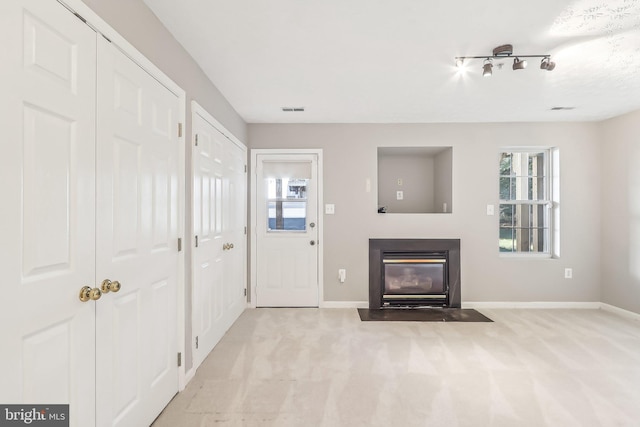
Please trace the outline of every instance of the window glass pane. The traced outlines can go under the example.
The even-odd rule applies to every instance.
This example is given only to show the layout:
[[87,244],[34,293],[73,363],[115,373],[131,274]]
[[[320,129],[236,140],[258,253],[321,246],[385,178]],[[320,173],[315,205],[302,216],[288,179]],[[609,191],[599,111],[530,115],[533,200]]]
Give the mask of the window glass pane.
[[266,180],[268,201],[267,199],[267,231],[305,231],[307,219],[307,179],[279,178],[270,178]]
[[514,205],[500,204],[500,212],[499,217],[500,227],[514,227]]
[[514,232],[513,228],[506,228],[500,227],[499,234],[499,248],[500,252],[513,252],[515,249],[515,245],[513,232]]
[[528,153],[528,176],[544,176],[544,153]]
[[286,202],[280,201],[270,201],[268,204],[268,230],[271,231],[279,230],[290,231],[302,231],[306,230],[306,213],[307,201],[290,201]]
[[515,184],[513,180],[511,178],[507,177],[500,177],[500,200],[511,200],[512,198],[512,184],[514,185]]
[[512,171],[512,157],[511,153],[501,153],[500,164],[500,175],[503,176],[507,176],[511,175]]

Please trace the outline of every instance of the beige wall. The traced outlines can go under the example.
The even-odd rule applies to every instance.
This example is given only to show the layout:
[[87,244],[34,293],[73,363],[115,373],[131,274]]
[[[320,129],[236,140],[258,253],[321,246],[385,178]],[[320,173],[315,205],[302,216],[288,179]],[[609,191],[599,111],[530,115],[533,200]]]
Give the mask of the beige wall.
[[[377,206],[387,206],[387,212],[400,213],[434,212],[434,194],[435,190],[434,179],[434,158],[426,155],[382,155],[378,153],[378,189],[378,197]],[[396,191],[403,191],[403,200],[397,200]],[[398,185],[398,179],[402,179],[402,185]]]
[[[337,214],[324,216],[324,295],[326,301],[366,301],[368,297],[368,238],[461,238],[462,302],[483,301],[550,301],[571,302],[600,301],[600,196],[601,168],[598,123],[529,123],[525,124],[419,124],[411,125],[337,124],[299,125],[249,124],[249,148],[322,148],[324,163],[324,202],[335,204]],[[498,153],[501,147],[514,145],[514,135],[518,135],[517,144],[524,146],[540,145],[540,141],[559,147],[561,162],[561,259],[517,259],[500,257],[497,250],[498,216],[486,216],[486,204],[498,205]],[[378,146],[453,146],[453,213],[449,215],[419,214],[377,214],[376,167]],[[341,285],[337,279],[338,268],[347,268],[347,281]],[[574,279],[564,279],[564,267],[573,267]],[[366,191],[366,179],[371,179],[371,192]]]
[[453,211],[452,198],[452,175],[453,153],[453,149],[446,149],[436,156],[435,159],[434,181],[436,185],[435,189],[434,202],[435,212],[448,213]]
[[602,301],[627,310],[640,313],[640,110],[623,116],[606,121],[601,124],[603,182],[601,195],[602,223]]

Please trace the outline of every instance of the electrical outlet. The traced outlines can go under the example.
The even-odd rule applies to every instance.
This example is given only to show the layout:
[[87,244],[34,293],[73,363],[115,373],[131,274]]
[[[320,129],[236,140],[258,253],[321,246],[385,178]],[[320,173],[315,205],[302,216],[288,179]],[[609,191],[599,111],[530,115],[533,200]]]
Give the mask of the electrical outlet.
[[398,186],[402,186],[403,184],[403,180],[402,178],[398,178],[397,180],[397,184]]
[[573,275],[572,268],[565,268],[565,270],[564,275],[565,279],[572,279]]

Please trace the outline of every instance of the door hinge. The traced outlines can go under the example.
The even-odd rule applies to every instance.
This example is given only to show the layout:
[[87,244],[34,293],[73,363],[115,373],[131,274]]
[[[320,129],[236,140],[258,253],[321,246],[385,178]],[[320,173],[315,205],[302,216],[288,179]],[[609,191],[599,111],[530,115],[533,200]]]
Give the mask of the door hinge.
[[248,289],[244,288],[244,295],[246,298],[247,294],[247,290]]
[[247,233],[247,228],[245,225],[244,230],[244,235],[248,234]]
[[196,134],[195,137],[195,146],[198,146],[198,134]]
[[74,15],[84,23],[86,24],[87,22],[88,21],[79,14],[75,12],[73,12]]
[[178,123],[178,137],[182,137],[183,129],[183,125],[182,123]]
[[178,352],[177,357],[177,366],[180,367],[182,366],[182,356],[181,352]]
[[199,347],[199,338],[197,335],[195,338],[195,348],[198,349]]
[[244,172],[247,173],[247,165],[244,165]]
[[195,246],[197,249],[198,245],[198,237],[196,234],[195,239]]
[[181,252],[182,250],[182,239],[180,238],[178,238],[178,252]]

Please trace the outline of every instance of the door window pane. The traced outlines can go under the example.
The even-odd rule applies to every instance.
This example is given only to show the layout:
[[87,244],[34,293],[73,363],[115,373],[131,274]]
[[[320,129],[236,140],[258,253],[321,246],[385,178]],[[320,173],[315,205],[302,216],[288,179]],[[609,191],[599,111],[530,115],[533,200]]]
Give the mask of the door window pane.
[[266,179],[267,191],[267,229],[269,232],[280,231],[306,231],[307,217],[307,189],[308,179],[274,178]]

